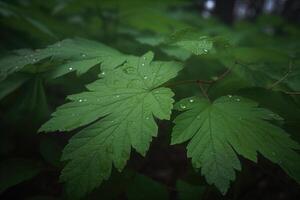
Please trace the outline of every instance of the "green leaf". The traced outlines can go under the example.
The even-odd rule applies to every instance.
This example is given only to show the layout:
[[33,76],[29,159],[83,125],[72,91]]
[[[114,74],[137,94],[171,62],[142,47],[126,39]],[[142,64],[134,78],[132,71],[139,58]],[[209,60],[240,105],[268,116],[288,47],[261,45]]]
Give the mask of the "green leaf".
[[183,29],[172,34],[168,42],[170,44],[186,50],[196,55],[199,55],[206,54],[213,48],[213,44],[212,40],[205,36],[202,36],[198,31],[191,29]]
[[40,131],[68,131],[95,122],[81,130],[78,134],[74,136],[64,150],[62,159],[69,161],[62,173],[61,180],[67,183],[67,190],[74,198],[82,196],[91,191],[111,175],[112,164],[121,172],[130,156],[131,146],[140,154],[145,155],[148,149],[153,136],[157,134],[157,126],[154,119],[169,119],[172,107],[173,99],[172,100],[173,93],[170,89],[159,86],[177,75],[177,72],[183,67],[179,64],[174,62],[152,62],[153,57],[153,53],[150,52],[139,58],[132,58],[123,65],[102,75],[103,79],[100,79],[87,86],[89,91],[67,97],[71,102],[61,106],[53,114],[53,118],[51,119],[40,128]]
[[160,200],[164,200],[168,199],[168,192],[166,187],[160,183],[151,179],[152,178],[147,177],[143,175],[136,174],[132,182],[129,186],[127,192],[127,196],[129,200],[154,200],[152,199]]
[[208,183],[216,185],[219,190],[224,194],[228,190],[230,182],[235,179],[235,170],[240,170],[241,168],[237,154],[238,154],[257,163],[257,154],[258,152],[268,159],[282,167],[287,173],[298,181],[300,181],[300,157],[294,150],[299,149],[299,145],[294,141],[281,129],[266,121],[280,119],[280,117],[268,110],[258,107],[257,103],[240,97],[228,95],[220,98],[211,103],[207,100],[196,97],[187,98],[182,100],[176,104],[175,108],[181,111],[185,111],[174,119],[175,125],[172,135],[172,144],[178,144],[190,140],[187,147],[187,154],[192,160],[193,167],[197,169],[201,168],[202,175],[204,175]]
[[0,81],[4,80],[6,77],[15,72],[22,70],[23,67],[27,65],[36,63],[50,56],[47,53],[39,51],[35,52],[31,50],[25,49],[21,49],[23,50],[19,50],[12,52],[12,54],[8,56],[1,59],[0,62]]
[[5,160],[0,163],[0,193],[4,192],[7,189],[22,182],[30,179],[37,175],[41,170],[41,168],[40,164],[34,161],[25,159],[12,159],[8,160]]
[[26,82],[30,79],[30,76],[29,76],[25,74],[16,73],[5,80],[1,82],[0,83],[0,100],[20,87]]
[[30,50],[23,50],[15,51],[13,55],[3,58],[0,62],[0,81],[4,79],[9,75],[17,71],[22,70],[24,66],[37,63],[44,59],[51,57],[53,61],[54,60],[63,62],[63,64],[53,68],[53,69],[49,74],[49,78],[55,78],[71,72],[76,71],[79,76],[84,73],[97,64],[101,64],[103,69],[112,69],[124,63],[129,56],[126,56],[115,50],[103,44],[96,42],[83,39],[75,38],[77,39],[67,39],[57,43],[53,45],[48,46],[47,48],[34,51]]

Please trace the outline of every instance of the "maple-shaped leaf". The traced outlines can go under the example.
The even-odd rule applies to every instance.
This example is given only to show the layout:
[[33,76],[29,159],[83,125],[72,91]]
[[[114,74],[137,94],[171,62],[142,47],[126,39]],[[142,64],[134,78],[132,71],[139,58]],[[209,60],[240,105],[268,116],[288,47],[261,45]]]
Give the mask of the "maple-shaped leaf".
[[109,177],[113,164],[118,170],[122,170],[130,156],[131,146],[140,154],[145,155],[153,136],[156,136],[158,127],[155,122],[155,118],[162,119],[169,119],[171,112],[173,101],[173,93],[170,89],[163,87],[158,87],[163,83],[176,76],[182,66],[175,62],[152,62],[153,57],[153,53],[150,52],[141,57],[134,57],[130,59],[124,64],[113,70],[109,70],[104,74],[102,74],[102,78],[87,86],[88,92],[72,95],[67,98],[72,101],[59,107],[53,114],[51,119],[41,127],[40,131],[68,131],[92,123],[74,136],[64,150],[62,159],[69,161],[62,172],[61,180],[66,182],[68,191],[74,198],[80,197],[89,192],[99,185],[105,179]]
[[75,39],[67,39],[59,42],[55,44],[49,46],[44,49],[39,49],[34,51],[30,50],[20,50],[13,52],[13,54],[0,60],[0,81],[4,79],[9,75],[15,72],[22,70],[24,66],[37,63],[44,59],[49,58],[53,60],[63,62],[59,65],[52,68],[54,69],[50,71],[48,75],[51,78],[55,78],[71,72],[76,71],[79,76],[84,73],[97,64],[101,64],[103,69],[112,69],[124,63],[129,56],[126,56],[115,50],[103,44],[97,42],[84,39],[77,38]]
[[185,142],[189,140],[187,147],[187,154],[192,160],[193,167],[197,169],[201,168],[202,175],[204,175],[209,184],[213,184],[224,194],[228,189],[231,181],[235,179],[235,170],[241,170],[240,162],[237,154],[238,154],[257,163],[257,153],[261,154],[268,159],[282,167],[287,173],[298,181],[300,181],[300,156],[294,151],[300,147],[296,142],[291,139],[287,133],[278,127],[270,123],[269,120],[273,120],[280,119],[280,117],[268,110],[258,107],[257,103],[250,100],[235,96],[228,95],[220,98],[212,102],[199,97],[194,97],[183,99],[175,105],[175,108],[183,112],[174,119],[175,124],[172,135],[172,144],[176,144]]

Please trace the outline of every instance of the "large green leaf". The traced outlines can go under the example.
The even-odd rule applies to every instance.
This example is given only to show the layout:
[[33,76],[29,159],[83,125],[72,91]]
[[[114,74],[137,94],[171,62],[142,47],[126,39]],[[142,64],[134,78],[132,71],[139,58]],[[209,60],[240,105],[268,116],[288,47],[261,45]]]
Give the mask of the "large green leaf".
[[123,65],[113,70],[109,70],[104,74],[102,74],[102,78],[87,86],[89,91],[67,97],[71,102],[61,106],[53,114],[53,118],[41,127],[40,131],[67,131],[95,122],[82,130],[72,138],[64,150],[62,159],[69,161],[62,173],[61,180],[67,182],[67,190],[74,198],[82,196],[95,188],[105,179],[109,178],[113,163],[118,170],[122,170],[130,156],[131,146],[140,154],[145,155],[149,147],[150,142],[157,133],[157,126],[153,117],[160,119],[169,119],[172,107],[173,99],[172,100],[173,93],[170,89],[159,86],[170,79],[176,76],[178,71],[181,69],[181,65],[174,62],[152,62],[153,57],[153,53],[150,52],[139,58],[133,58],[129,60]]
[[172,137],[172,144],[178,144],[190,140],[187,147],[187,154],[192,160],[193,165],[196,169],[200,168],[208,183],[216,185],[222,193],[226,193],[229,187],[230,181],[235,180],[235,169],[240,171],[241,167],[237,154],[256,162],[258,152],[273,162],[281,166],[287,173],[298,181],[300,181],[300,158],[294,149],[299,149],[299,145],[294,141],[281,129],[271,124],[268,120],[280,119],[280,117],[268,110],[258,107],[257,103],[240,97],[228,95],[220,98],[211,103],[208,100],[196,97],[188,98],[182,100],[175,105],[177,109],[184,112],[176,117]]

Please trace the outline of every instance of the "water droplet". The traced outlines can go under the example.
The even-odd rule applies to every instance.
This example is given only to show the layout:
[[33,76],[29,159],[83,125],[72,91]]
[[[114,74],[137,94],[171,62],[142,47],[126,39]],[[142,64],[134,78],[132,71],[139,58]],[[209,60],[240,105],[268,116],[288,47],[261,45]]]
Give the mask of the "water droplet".
[[192,103],[194,102],[194,99],[190,99],[189,102]]
[[146,120],[149,120],[151,118],[147,117],[146,116]]
[[34,62],[38,61],[34,58],[34,59],[31,60]]
[[103,77],[105,74],[104,70],[101,74]]
[[232,95],[228,95],[229,98],[232,98]]
[[145,63],[140,64],[143,66],[145,66]]
[[68,70],[71,71],[74,69],[71,67],[69,67]]
[[81,55],[82,57],[86,57],[87,55],[83,53]]
[[120,96],[121,95],[116,95],[116,98],[119,98]]
[[144,76],[143,79],[145,79],[145,80],[149,78],[146,76]]
[[238,98],[235,100],[239,102],[241,100]]
[[186,109],[186,106],[182,104],[181,103],[180,108],[185,109]]
[[81,102],[84,100],[80,99],[77,101]]
[[202,50],[206,53],[208,53],[208,50],[206,49]]

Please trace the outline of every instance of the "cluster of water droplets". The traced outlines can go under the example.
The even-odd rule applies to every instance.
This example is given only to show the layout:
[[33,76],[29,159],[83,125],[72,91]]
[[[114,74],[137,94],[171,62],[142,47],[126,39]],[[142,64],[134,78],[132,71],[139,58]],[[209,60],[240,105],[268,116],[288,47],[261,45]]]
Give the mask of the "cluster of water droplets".
[[[180,108],[182,109],[186,109],[188,107],[184,104],[180,104]],[[191,99],[188,100],[189,103],[194,103],[195,101],[195,100],[191,98]]]
[[[240,102],[242,100],[239,98],[234,99],[238,102]],[[233,96],[232,95],[228,95],[228,98],[232,98]]]
[[87,99],[78,99],[78,102],[81,102],[79,103],[83,102],[87,102]]

